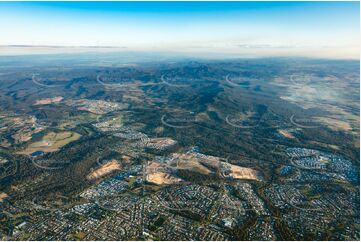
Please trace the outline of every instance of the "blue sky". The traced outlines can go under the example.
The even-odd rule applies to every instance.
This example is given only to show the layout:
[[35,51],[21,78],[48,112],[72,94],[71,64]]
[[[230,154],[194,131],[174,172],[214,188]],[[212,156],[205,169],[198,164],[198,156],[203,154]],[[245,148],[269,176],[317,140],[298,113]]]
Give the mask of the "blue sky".
[[192,53],[214,53],[237,56],[306,56],[344,58],[358,58],[360,37],[359,26],[359,2],[0,2],[0,28],[1,34],[0,45],[50,45],[73,46],[114,46],[129,50],[160,51],[174,51]]

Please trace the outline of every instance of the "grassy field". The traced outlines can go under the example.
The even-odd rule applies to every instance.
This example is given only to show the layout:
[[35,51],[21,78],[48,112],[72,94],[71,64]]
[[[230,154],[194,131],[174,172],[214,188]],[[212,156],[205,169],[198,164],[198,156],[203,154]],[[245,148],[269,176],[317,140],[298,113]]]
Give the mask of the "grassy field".
[[29,145],[23,150],[19,152],[16,153],[21,154],[32,154],[32,153],[37,151],[48,152],[53,152],[58,150],[62,147],[71,142],[77,140],[81,137],[81,135],[77,133],[69,131],[65,131],[61,132],[50,132],[43,136],[42,140],[40,141],[34,142]]

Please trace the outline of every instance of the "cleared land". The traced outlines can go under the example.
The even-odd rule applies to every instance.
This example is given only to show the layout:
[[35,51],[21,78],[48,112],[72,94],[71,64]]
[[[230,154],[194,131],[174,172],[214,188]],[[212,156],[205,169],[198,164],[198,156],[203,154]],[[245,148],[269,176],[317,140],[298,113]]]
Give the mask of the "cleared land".
[[0,193],[0,202],[1,202],[6,198],[9,196],[5,193],[1,192]]
[[147,145],[148,147],[158,149],[165,149],[174,145],[178,142],[170,138],[153,138],[151,139],[150,139]]
[[278,130],[279,133],[283,136],[290,139],[294,139],[295,137],[289,132],[285,130]]
[[156,162],[152,162],[147,166],[146,173],[147,173],[146,178],[147,182],[153,183],[159,185],[177,184],[183,180],[174,176],[170,174],[171,171],[172,170],[168,169],[167,165],[158,163]]
[[250,168],[242,167],[236,165],[232,165],[224,162],[222,162],[222,166],[228,166],[229,168],[228,173],[225,177],[236,179],[256,180],[261,180],[260,177],[259,172],[255,170]]
[[54,103],[58,103],[62,101],[63,99],[63,97],[59,96],[52,98],[47,98],[38,100],[33,104],[36,105],[44,105]]
[[152,162],[148,165],[146,170],[147,176],[147,181],[158,185],[167,184],[175,184],[183,181],[181,178],[177,177],[177,170],[185,170],[191,172],[195,172],[204,175],[216,174],[219,170],[221,173],[223,178],[254,180],[263,180],[260,172],[251,168],[248,168],[235,165],[222,161],[221,158],[214,156],[210,156],[198,153],[189,153],[185,154],[179,153],[173,153],[165,163]]
[[189,170],[200,173],[206,175],[208,175],[212,173],[208,168],[199,162],[198,158],[190,154],[181,154],[176,153],[172,154],[172,156],[173,159],[177,160],[176,166],[177,164],[177,169],[188,170]]
[[182,179],[175,177],[167,173],[161,172],[156,172],[147,175],[147,181],[158,185],[165,185],[174,184],[178,183],[182,181]]
[[97,169],[91,172],[86,178],[90,180],[97,179],[106,175],[116,170],[121,170],[121,167],[117,160],[114,159],[106,163]]

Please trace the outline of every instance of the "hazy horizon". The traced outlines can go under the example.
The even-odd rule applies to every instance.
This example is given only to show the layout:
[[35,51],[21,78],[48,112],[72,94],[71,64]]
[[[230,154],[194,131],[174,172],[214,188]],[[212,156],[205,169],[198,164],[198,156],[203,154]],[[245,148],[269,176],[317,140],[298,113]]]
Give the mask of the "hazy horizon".
[[0,28],[2,35],[0,42],[0,55],[52,54],[61,53],[130,51],[139,52],[170,52],[195,56],[248,57],[301,57],[343,59],[359,59],[359,44],[360,40],[359,21],[359,2],[0,2]]

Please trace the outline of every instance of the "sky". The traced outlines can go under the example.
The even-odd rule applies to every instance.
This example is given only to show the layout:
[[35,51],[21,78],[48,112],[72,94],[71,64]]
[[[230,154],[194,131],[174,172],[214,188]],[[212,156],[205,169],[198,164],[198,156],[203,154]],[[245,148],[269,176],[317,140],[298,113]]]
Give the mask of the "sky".
[[[359,2],[0,2],[0,54],[26,54],[30,52],[75,51],[94,49],[101,51],[123,50],[132,51],[157,51],[187,53],[198,55],[219,55],[239,57],[292,56],[352,59],[359,59],[360,27]],[[9,45],[26,45],[39,46],[35,48],[9,47]],[[45,46],[63,46],[63,48],[54,48]],[[88,46],[107,47],[113,48],[94,48]]]

